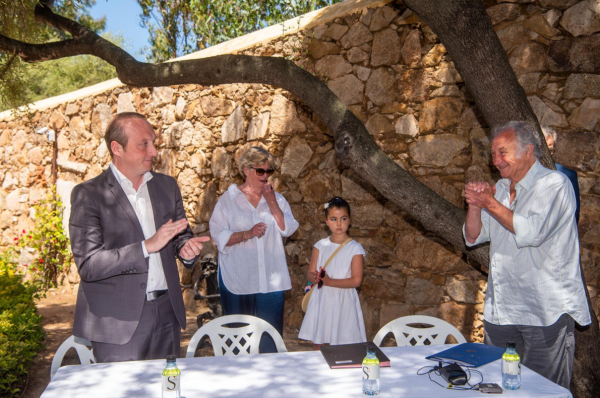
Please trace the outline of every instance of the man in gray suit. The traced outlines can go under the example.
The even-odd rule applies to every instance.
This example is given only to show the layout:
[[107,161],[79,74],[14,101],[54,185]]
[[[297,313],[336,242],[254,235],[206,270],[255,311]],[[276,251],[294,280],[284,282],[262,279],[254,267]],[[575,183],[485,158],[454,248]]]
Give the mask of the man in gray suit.
[[100,175],[75,187],[71,196],[72,209],[69,224],[72,250],[81,279],[76,308],[73,335],[91,340],[97,362],[155,359],[180,354],[180,330],[186,327],[186,317],[175,257],[179,258],[187,268],[191,269],[208,237],[194,238],[185,216],[180,190],[172,177],[150,171],[157,152],[154,143],[156,136],[152,127],[141,114],[130,112],[118,114],[109,124],[105,138],[112,160],[111,165]]

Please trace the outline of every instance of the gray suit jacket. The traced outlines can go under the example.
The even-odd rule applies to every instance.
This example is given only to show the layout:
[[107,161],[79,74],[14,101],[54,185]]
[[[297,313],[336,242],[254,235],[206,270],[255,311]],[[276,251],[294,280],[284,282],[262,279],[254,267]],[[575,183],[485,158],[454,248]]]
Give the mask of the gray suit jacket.
[[[76,307],[73,335],[93,341],[114,344],[124,344],[129,342],[139,322],[145,298],[148,269],[148,259],[144,258],[141,242],[145,240],[140,223],[127,197],[110,167],[99,176],[76,186],[71,194],[71,214],[69,224],[72,252],[81,278]],[[157,229],[170,219],[177,220],[185,217],[181,194],[176,182],[172,177],[153,172],[153,178],[147,182],[153,209],[155,224]],[[181,328],[186,329],[186,319],[177,266],[175,258],[186,241],[193,236],[190,226],[160,251],[171,303]]]

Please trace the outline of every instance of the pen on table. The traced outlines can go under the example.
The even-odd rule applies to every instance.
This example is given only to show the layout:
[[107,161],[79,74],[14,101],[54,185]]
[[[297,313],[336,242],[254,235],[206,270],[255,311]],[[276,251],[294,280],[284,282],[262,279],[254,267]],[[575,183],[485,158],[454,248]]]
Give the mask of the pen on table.
[[340,361],[335,361],[336,364],[351,363],[352,363],[352,360],[344,360]]

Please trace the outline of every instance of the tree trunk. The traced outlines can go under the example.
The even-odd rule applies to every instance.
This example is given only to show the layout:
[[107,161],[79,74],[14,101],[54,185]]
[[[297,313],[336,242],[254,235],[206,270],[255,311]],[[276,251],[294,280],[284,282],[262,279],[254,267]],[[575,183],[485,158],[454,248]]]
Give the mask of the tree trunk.
[[[489,127],[497,126],[512,120],[526,121],[536,128],[538,143],[543,152],[542,164],[549,168],[555,168],[536,117],[528,101],[525,93],[511,67],[505,52],[494,30],[483,3],[479,0],[404,0],[404,4],[417,14],[437,35],[446,48]],[[591,304],[589,293],[586,288],[586,294],[593,324],[586,327],[578,327],[576,333],[576,348],[574,374],[571,384],[571,390],[576,398],[594,397],[600,389],[600,337],[598,320]],[[582,278],[586,286],[582,268]]]

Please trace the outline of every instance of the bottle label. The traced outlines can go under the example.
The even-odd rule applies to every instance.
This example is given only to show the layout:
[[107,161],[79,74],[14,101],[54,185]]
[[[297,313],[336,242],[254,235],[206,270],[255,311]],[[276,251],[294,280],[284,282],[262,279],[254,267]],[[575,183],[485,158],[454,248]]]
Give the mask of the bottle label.
[[503,360],[502,363],[502,372],[503,374],[512,375],[520,375],[521,373],[521,366],[520,361],[511,361]]
[[180,391],[180,376],[175,375],[173,376],[163,376],[162,379],[162,388],[164,392]]
[[376,380],[380,379],[380,366],[378,365],[363,365],[363,379]]

